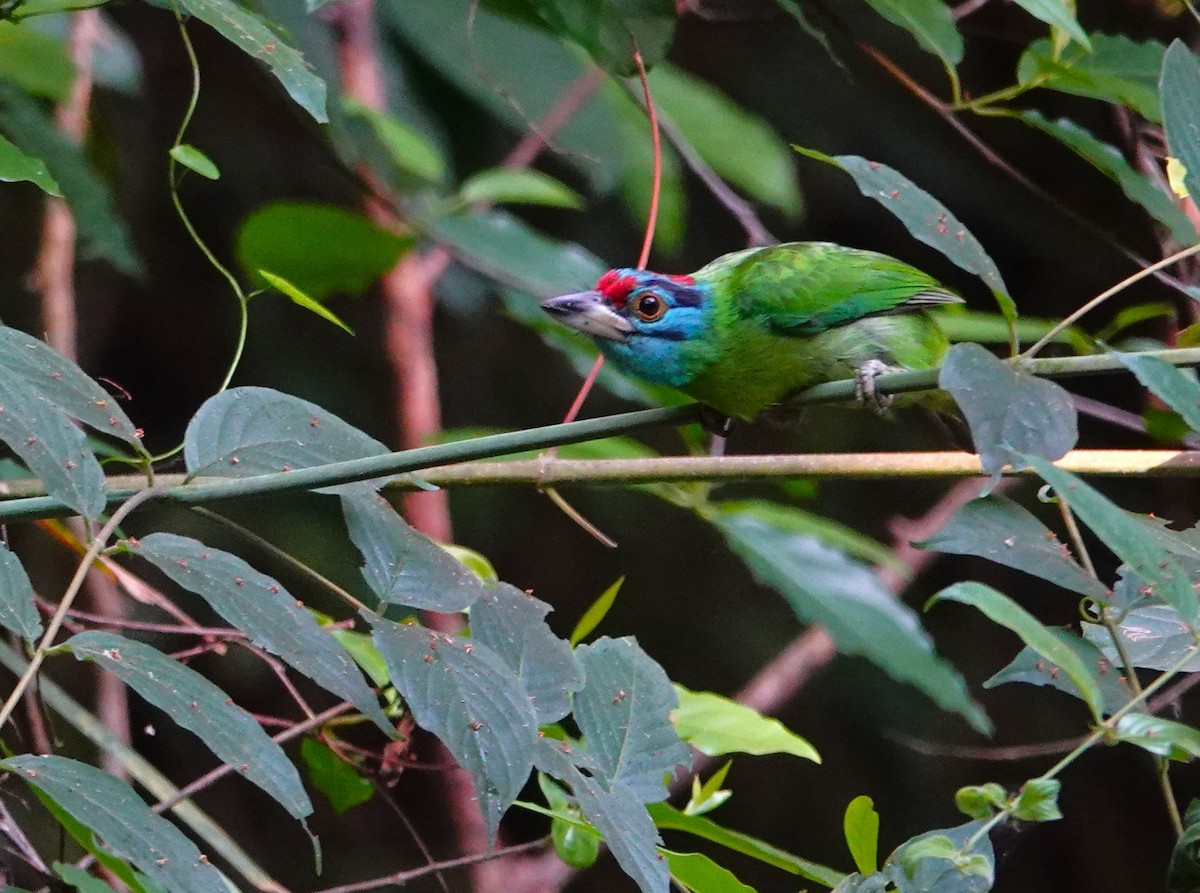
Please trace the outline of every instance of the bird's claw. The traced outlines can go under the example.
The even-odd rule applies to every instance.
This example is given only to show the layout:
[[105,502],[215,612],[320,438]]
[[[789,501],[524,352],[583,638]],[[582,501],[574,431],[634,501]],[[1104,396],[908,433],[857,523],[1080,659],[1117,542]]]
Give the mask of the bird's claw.
[[891,405],[893,401],[893,395],[880,393],[877,388],[876,381],[877,376],[891,370],[886,364],[879,360],[873,359],[864,363],[856,370],[855,379],[855,397],[861,403],[865,403],[875,410],[876,414],[883,414]]

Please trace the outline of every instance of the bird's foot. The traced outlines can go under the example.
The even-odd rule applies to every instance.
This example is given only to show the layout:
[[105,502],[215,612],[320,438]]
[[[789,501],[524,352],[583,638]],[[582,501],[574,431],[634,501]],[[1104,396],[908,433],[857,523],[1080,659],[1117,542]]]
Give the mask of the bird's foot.
[[733,419],[728,416],[709,406],[701,404],[699,414],[700,423],[704,430],[715,436],[726,437],[732,428]]
[[891,371],[891,367],[879,360],[873,359],[864,363],[856,370],[855,379],[855,395],[857,400],[870,406],[878,414],[883,414],[891,405],[893,401],[893,396],[880,393],[876,386],[876,378],[881,374]]

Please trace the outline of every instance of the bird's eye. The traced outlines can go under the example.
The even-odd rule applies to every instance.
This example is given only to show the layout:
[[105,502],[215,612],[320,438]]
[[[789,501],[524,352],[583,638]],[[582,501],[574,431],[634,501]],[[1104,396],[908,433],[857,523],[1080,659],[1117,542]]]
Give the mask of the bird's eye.
[[652,322],[660,320],[667,310],[667,303],[651,292],[638,297],[634,304],[634,313],[641,321]]

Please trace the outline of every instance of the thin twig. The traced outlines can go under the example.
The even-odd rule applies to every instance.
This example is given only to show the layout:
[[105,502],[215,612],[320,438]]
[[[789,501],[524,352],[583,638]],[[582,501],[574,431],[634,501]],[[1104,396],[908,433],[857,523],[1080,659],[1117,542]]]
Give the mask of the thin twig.
[[428,875],[461,867],[466,867],[497,858],[517,855],[545,848],[549,838],[545,838],[512,846],[490,850],[388,875],[380,878],[323,889],[315,893],[361,893],[389,886],[402,886],[412,881]]

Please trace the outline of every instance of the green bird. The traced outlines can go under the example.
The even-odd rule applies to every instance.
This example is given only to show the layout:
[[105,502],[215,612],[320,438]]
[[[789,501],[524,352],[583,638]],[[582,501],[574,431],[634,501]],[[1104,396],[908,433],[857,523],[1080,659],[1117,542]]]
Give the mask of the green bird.
[[887,405],[874,391],[874,376],[887,371],[938,367],[948,347],[947,337],[924,309],[963,300],[927,274],[888,255],[821,242],[798,242],[749,249],[721,256],[691,275],[666,275],[638,269],[613,269],[602,276],[593,290],[549,299],[540,305],[561,323],[593,337],[606,357],[620,369],[650,382],[675,387],[729,418],[750,419],[785,402],[789,396],[821,382],[854,377],[860,399]]

